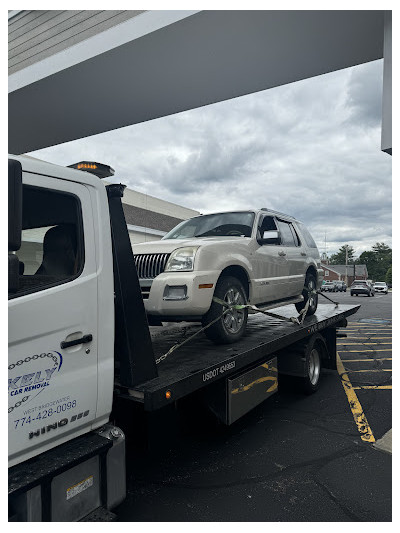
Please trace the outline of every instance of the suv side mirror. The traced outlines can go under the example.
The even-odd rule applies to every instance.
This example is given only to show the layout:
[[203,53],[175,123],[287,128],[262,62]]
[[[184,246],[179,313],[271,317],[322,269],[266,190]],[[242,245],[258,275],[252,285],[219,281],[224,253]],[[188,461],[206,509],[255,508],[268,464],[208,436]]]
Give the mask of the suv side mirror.
[[269,231],[264,231],[262,235],[262,238],[258,239],[257,240],[260,245],[264,245],[268,244],[273,245],[273,244],[277,245],[281,244],[281,239],[279,236],[279,232],[276,230],[267,230]]

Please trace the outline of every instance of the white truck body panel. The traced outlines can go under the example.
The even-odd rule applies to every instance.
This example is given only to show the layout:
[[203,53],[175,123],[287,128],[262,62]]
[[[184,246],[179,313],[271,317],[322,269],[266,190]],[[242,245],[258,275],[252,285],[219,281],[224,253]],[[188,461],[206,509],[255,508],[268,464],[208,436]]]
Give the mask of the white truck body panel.
[[[72,280],[31,293],[18,295],[9,301],[9,466],[15,465],[77,436],[99,427],[108,421],[112,405],[113,375],[114,324],[112,249],[107,199],[104,184],[97,178],[87,173],[52,165],[29,158],[9,156],[20,161],[23,169],[23,184],[54,191],[68,193],[79,199],[81,207],[84,245],[84,262],[82,272]],[[78,339],[87,334],[93,335],[93,341],[61,349],[61,341]]]

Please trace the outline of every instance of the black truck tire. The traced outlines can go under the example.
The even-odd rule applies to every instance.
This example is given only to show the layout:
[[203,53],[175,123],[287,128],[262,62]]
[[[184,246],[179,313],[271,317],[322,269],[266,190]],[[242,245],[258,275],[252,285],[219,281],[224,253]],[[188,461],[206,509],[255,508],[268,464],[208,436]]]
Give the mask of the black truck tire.
[[[248,313],[248,309],[228,311],[225,315],[221,317],[226,308],[220,304],[213,301],[209,310],[202,320],[203,327],[209,324],[215,320],[217,320],[204,331],[207,337],[216,344],[227,344],[235,342],[243,336],[247,323]],[[242,284],[237,278],[230,276],[223,276],[218,281],[215,289],[214,296],[221,300],[231,304],[238,304],[242,305],[247,303],[247,299],[245,291]],[[215,319],[222,317],[218,320]]]
[[317,336],[310,341],[305,348],[305,362],[307,375],[305,377],[299,378],[299,386],[303,393],[308,394],[312,394],[318,390],[320,382],[323,344]]

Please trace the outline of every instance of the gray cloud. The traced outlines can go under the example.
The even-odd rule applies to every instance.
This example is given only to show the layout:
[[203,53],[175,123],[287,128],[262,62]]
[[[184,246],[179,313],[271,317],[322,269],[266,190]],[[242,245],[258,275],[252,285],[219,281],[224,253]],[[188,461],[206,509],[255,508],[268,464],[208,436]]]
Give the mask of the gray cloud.
[[328,253],[333,253],[347,241],[359,254],[379,240],[391,245],[391,157],[380,151],[382,74],[382,60],[371,63],[201,108],[36,152],[34,156],[64,165],[83,159],[92,159],[111,164],[116,170],[116,181],[121,181],[133,189],[204,212],[255,207],[269,207],[294,215],[308,225],[323,252],[325,248],[325,231]]

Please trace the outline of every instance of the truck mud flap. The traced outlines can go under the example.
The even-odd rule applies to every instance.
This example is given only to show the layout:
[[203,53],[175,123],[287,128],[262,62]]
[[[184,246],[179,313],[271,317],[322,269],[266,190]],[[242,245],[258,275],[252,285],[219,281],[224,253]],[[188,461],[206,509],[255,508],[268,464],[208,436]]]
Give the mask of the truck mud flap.
[[61,522],[82,520],[95,510],[103,507],[108,510],[121,503],[126,494],[125,471],[125,437],[121,430],[111,425],[107,425],[95,432],[77,438],[46,452],[41,455],[9,469],[9,521],[28,522],[55,521]]
[[205,393],[205,399],[208,406],[215,415],[226,425],[230,425],[254,408],[277,391],[278,387],[277,358],[273,357],[259,365],[238,375],[237,374],[208,387]]

